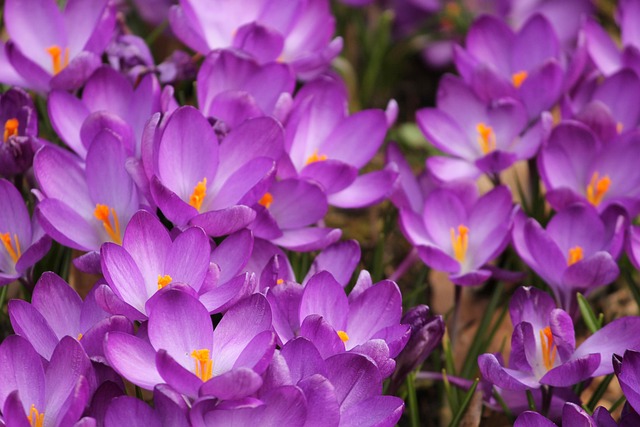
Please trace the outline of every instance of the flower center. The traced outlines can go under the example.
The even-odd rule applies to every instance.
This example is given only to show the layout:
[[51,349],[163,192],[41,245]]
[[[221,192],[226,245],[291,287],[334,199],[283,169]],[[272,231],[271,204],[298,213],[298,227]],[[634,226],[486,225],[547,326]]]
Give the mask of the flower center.
[[588,185],[586,191],[587,198],[590,203],[596,207],[602,202],[602,200],[609,189],[611,184],[611,180],[608,175],[606,175],[599,179],[599,172],[594,172]]
[[285,281],[281,278],[279,278],[278,280],[277,278],[276,284],[279,285],[283,284],[284,282]]
[[[95,218],[102,222],[104,228],[107,233],[113,242],[120,244],[122,243],[121,233],[119,221],[116,212],[114,208],[111,208],[107,205],[100,204],[96,204],[96,209],[95,207],[94,214]],[[110,213],[113,218],[113,223],[110,218]]]
[[195,374],[203,381],[208,381],[212,376],[212,372],[213,362],[210,356],[210,351],[207,349],[198,349],[200,350],[195,350],[191,353],[191,357],[195,359]]
[[273,197],[271,193],[267,192],[266,192],[258,202],[261,205],[268,209],[271,205],[273,201]]
[[305,165],[320,161],[324,161],[327,160],[327,156],[324,154],[319,155],[317,148],[306,160]]
[[450,228],[451,241],[454,255],[454,257],[457,261],[461,263],[465,260],[468,247],[468,234],[469,230],[466,226],[462,224],[458,226],[458,232],[457,234],[454,228]]
[[34,404],[32,404],[30,408],[28,419],[31,427],[43,427],[44,423],[44,413],[40,413],[36,408]]
[[570,266],[583,259],[584,257],[583,251],[582,247],[578,246],[576,246],[569,249],[568,264]]
[[203,180],[198,182],[194,188],[193,192],[190,197],[189,204],[195,208],[200,211],[203,202],[206,196],[207,185],[207,181],[206,176]]
[[17,234],[14,234],[13,239],[13,243],[9,232],[0,235],[0,240],[12,259],[14,263],[18,263],[17,262],[21,255],[21,250],[20,245]]
[[55,75],[61,71],[68,66],[69,62],[69,49],[67,46],[63,51],[61,47],[57,45],[52,45],[46,49],[47,53],[51,56],[53,73]]
[[557,348],[554,343],[552,333],[549,326],[539,331],[540,338],[541,342],[543,362],[547,371],[553,368],[555,360],[557,353]]
[[172,282],[172,277],[169,275],[163,275],[165,276],[158,275],[158,282],[157,280],[158,290],[159,290],[163,288]]
[[483,153],[483,154],[487,154],[492,151],[496,150],[496,137],[492,127],[487,125],[484,123],[477,123],[476,130],[478,134],[478,142]]
[[525,71],[520,71],[513,74],[512,75],[512,81],[513,85],[515,88],[519,88],[521,86],[528,76],[528,73]]
[[340,330],[336,332],[338,333],[337,334],[342,341],[344,343],[345,343],[349,340],[349,336],[348,335],[345,331]]
[[78,333],[77,336],[77,340],[79,341],[83,338],[83,334],[82,333]]
[[4,126],[4,130],[3,141],[4,142],[6,143],[9,138],[13,136],[17,136],[18,132],[19,122],[17,118],[11,118],[6,121]]

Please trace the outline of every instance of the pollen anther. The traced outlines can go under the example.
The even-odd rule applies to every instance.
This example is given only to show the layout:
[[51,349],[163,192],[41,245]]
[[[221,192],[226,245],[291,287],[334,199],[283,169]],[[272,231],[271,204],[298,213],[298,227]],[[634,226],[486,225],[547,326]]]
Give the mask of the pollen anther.
[[53,45],[46,49],[47,53],[51,56],[52,62],[53,74],[56,75],[66,67],[68,66],[69,62],[69,49],[68,47],[63,50],[57,45]]
[[195,373],[201,380],[207,382],[212,376],[212,372],[213,362],[210,356],[210,351],[207,349],[198,349],[200,350],[195,350],[191,353],[191,357],[195,359]]
[[198,182],[194,188],[193,192],[190,197],[189,204],[195,208],[199,211],[206,196],[207,184],[207,180],[206,176],[203,180]]
[[43,427],[44,423],[44,413],[40,413],[36,408],[34,404],[32,404],[30,408],[29,414],[27,418],[31,427]]
[[315,162],[327,160],[327,156],[324,154],[319,155],[317,148],[306,160],[305,165],[308,165]]
[[11,118],[6,121],[4,127],[3,142],[7,142],[10,137],[19,135],[18,134],[18,132],[19,122],[17,118]]
[[586,191],[587,200],[593,205],[597,207],[602,201],[602,200],[609,189],[611,184],[611,180],[608,175],[604,175],[601,179],[598,172],[594,172],[588,185]]
[[584,257],[583,251],[582,247],[578,246],[576,246],[569,249],[568,265],[570,266],[583,259]]
[[480,146],[481,150],[483,154],[487,154],[495,150],[496,150],[496,136],[494,132],[492,127],[487,125],[484,123],[478,123],[476,126],[476,130],[478,133],[478,142]]
[[271,193],[267,192],[266,192],[258,202],[261,205],[268,209],[271,205],[273,201],[273,196]]
[[172,282],[172,278],[170,275],[166,275],[162,276],[163,275],[158,275],[158,282],[157,280],[158,290],[159,290],[163,288]]
[[14,234],[13,239],[13,244],[10,233],[6,232],[8,233],[0,234],[0,239],[5,249],[6,249],[14,263],[18,263],[17,262],[21,255],[21,249],[17,234]]
[[[94,214],[95,218],[102,222],[104,228],[107,233],[113,242],[120,244],[122,243],[121,232],[118,217],[114,208],[109,208],[109,206],[101,204],[96,204],[96,209],[95,207]],[[109,216],[111,214],[113,218],[113,224]]]
[[337,334],[341,340],[345,343],[349,340],[349,336],[348,335],[345,331],[340,330],[336,332],[338,333]]
[[468,236],[469,228],[462,224],[458,226],[458,232],[457,234],[454,228],[450,228],[451,241],[454,255],[454,258],[460,263],[464,262],[468,248]]
[[519,88],[521,86],[528,76],[528,73],[525,71],[520,71],[513,74],[512,75],[512,81],[513,85],[515,88]]
[[552,333],[549,326],[539,331],[543,360],[546,369],[548,370],[552,369],[554,365],[557,352],[557,348],[554,343]]

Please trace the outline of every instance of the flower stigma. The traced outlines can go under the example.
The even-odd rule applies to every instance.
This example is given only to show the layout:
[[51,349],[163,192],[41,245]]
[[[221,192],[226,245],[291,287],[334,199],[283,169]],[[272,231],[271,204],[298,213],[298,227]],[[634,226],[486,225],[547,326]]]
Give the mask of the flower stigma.
[[194,188],[193,192],[189,199],[189,204],[193,207],[200,211],[203,202],[206,196],[207,184],[207,179],[206,176],[203,180],[198,182]]
[[66,67],[68,66],[69,62],[69,48],[67,47],[63,50],[57,45],[52,45],[46,49],[47,53],[51,56],[52,62],[53,74],[56,75]]
[[[100,204],[96,204],[96,209],[95,207],[94,214],[95,218],[102,222],[104,228],[107,233],[113,242],[120,244],[122,243],[121,233],[119,221],[116,212],[114,208],[111,208],[107,205]],[[110,213],[113,218],[113,224],[109,217]]]
[[34,404],[32,404],[30,408],[28,419],[29,422],[31,427],[43,427],[44,423],[44,413],[40,413],[36,408]]
[[170,275],[166,275],[162,276],[163,275],[158,275],[157,285],[159,290],[163,288],[172,282],[172,278]]
[[568,267],[583,259],[584,257],[583,250],[581,246],[576,246],[569,249],[568,263]]
[[526,79],[528,77],[528,73],[525,71],[520,71],[513,74],[512,75],[512,81],[513,85],[516,89],[520,87]]
[[478,142],[483,153],[484,154],[488,154],[496,149],[496,137],[492,127],[485,124],[481,122],[476,125],[476,130],[478,133]]
[[349,336],[348,335],[345,331],[340,330],[336,332],[338,333],[337,334],[342,341],[344,343],[345,343],[349,340]]
[[200,350],[195,350],[191,353],[191,357],[195,359],[195,374],[203,381],[207,381],[212,378],[212,372],[213,362],[210,356],[210,351],[207,349],[198,349]]
[[0,234],[0,239],[3,245],[12,259],[14,263],[18,263],[17,262],[21,255],[21,249],[17,234],[14,234],[13,240],[15,244],[13,243],[9,232],[2,234]]
[[466,255],[468,248],[468,234],[469,230],[466,226],[462,224],[458,226],[458,232],[457,234],[454,228],[450,228],[451,241],[454,254],[454,258],[459,262],[462,263],[465,261]]
[[257,202],[261,205],[268,209],[271,205],[273,201],[273,196],[271,193],[267,192],[261,197],[261,199]]
[[306,160],[305,165],[308,165],[319,161],[323,161],[327,160],[327,156],[324,154],[319,155],[317,148]]
[[552,369],[554,365],[557,352],[557,348],[554,343],[552,333],[550,327],[546,327],[539,332],[541,343],[542,354],[544,366],[548,370]]
[[609,189],[611,184],[611,180],[608,175],[604,175],[601,179],[598,172],[594,172],[588,185],[586,191],[586,195],[588,200],[593,206],[597,207],[602,201],[602,200]]
[[18,134],[18,132],[19,122],[17,118],[11,118],[6,121],[4,127],[3,142],[7,142],[10,137],[19,135]]

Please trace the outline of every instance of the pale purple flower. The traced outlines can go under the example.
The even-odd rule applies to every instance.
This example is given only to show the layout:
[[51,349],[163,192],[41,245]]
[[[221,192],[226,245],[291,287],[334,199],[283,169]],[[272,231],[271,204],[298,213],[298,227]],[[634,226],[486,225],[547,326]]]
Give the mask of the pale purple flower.
[[2,139],[0,145],[0,176],[8,178],[16,175],[25,173],[32,165],[34,154],[43,143],[38,138],[38,123],[36,110],[31,97],[25,92],[18,88],[12,88],[0,95],[0,128],[2,132]]

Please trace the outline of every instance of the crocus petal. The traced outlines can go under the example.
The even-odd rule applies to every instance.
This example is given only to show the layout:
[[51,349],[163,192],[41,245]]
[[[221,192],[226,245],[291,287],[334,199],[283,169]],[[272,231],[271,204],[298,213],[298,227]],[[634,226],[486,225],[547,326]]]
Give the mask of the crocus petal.
[[54,349],[58,343],[59,339],[49,325],[44,317],[30,304],[25,301],[15,299],[8,302],[8,309],[11,323],[15,333],[27,339],[41,356],[48,360],[50,359]]
[[5,339],[0,347],[0,370],[3,380],[0,384],[0,406],[4,406],[6,399],[12,391],[18,390],[25,405],[34,404],[38,408],[44,409],[45,401],[45,373],[42,364],[42,359],[27,340],[19,336],[10,336]]
[[53,273],[48,272],[43,274],[34,290],[32,298],[32,305],[42,314],[59,338],[61,338],[66,335],[71,335],[77,331],[80,319],[82,300],[78,294],[61,278]]
[[5,427],[4,421],[11,422],[11,425],[17,427],[31,427],[31,424],[28,419],[20,397],[19,390],[15,390],[5,399],[3,407],[3,415],[2,426]]
[[606,75],[612,74],[621,68],[621,62],[620,53],[617,47],[611,38],[599,24],[592,20],[587,20],[584,26],[587,40],[587,49],[591,58],[600,70]]
[[335,243],[324,250],[316,257],[303,281],[303,285],[307,283],[312,276],[321,271],[326,271],[330,272],[336,281],[345,287],[350,279],[360,259],[361,253],[360,246],[356,240],[348,240]]
[[402,415],[404,408],[404,401],[398,397],[392,396],[374,396],[374,397],[364,400],[354,405],[343,411],[340,417],[340,426],[346,426],[353,427],[362,425],[375,426],[395,425],[399,420]]
[[328,372],[328,378],[334,386],[336,391],[336,395],[342,412],[370,397],[381,394],[381,379],[376,367],[369,358],[355,353],[343,353],[330,357],[326,361]]
[[338,229],[315,227],[312,228],[305,228],[290,230],[283,230],[283,236],[271,240],[273,243],[291,250],[302,252],[314,251],[322,249],[340,239],[342,231]]
[[71,90],[80,88],[101,65],[101,60],[100,56],[92,52],[84,51],[76,55],[65,68],[51,78],[50,85],[52,89],[65,90]]
[[80,129],[82,124],[90,112],[83,102],[79,100],[74,96],[65,91],[59,90],[54,90],[49,94],[48,105],[48,112],[53,128],[66,144],[76,152],[83,159],[86,155],[86,148],[82,143],[80,139]]
[[328,159],[326,160],[313,162],[305,166],[299,176],[313,181],[321,186],[326,194],[330,194],[338,192],[353,183],[358,174],[358,169],[352,165],[336,160]]
[[201,227],[209,236],[221,236],[233,233],[244,228],[254,220],[256,215],[255,211],[247,206],[242,205],[239,205],[219,210],[206,212],[196,216],[190,220],[190,224]]
[[233,277],[240,273],[246,264],[252,251],[254,241],[251,232],[247,230],[242,230],[229,236],[212,252],[210,261],[219,266],[220,270],[220,283],[225,283]]
[[114,368],[118,373],[133,383],[147,390],[152,390],[156,384],[159,384],[164,382],[156,367],[156,352],[152,346],[147,342],[132,335],[119,332],[112,332],[106,335],[104,347],[106,357],[110,366]]
[[558,427],[554,423],[542,415],[536,412],[530,411],[525,411],[519,415],[514,424],[514,427]]
[[476,58],[479,58],[495,67],[501,72],[505,74],[511,70],[511,65],[509,62],[509,57],[506,53],[512,51],[512,45],[514,42],[514,33],[503,21],[493,16],[485,15],[475,21],[467,34],[466,43],[468,52]]
[[36,212],[39,220],[46,232],[61,244],[83,251],[97,250],[103,242],[96,229],[77,213],[79,212],[58,199],[45,199],[38,204]]
[[376,204],[389,195],[397,178],[398,174],[391,165],[383,170],[373,172],[359,176],[350,186],[338,192],[328,196],[329,203],[334,206],[345,208],[360,208]]
[[159,416],[148,404],[141,400],[130,396],[121,396],[113,399],[110,403],[105,415],[104,422],[104,427],[116,427],[126,425],[133,427],[141,427],[145,426],[154,427],[161,427],[162,423]]
[[266,295],[273,313],[273,327],[278,336],[281,345],[293,339],[297,334],[300,327],[299,308],[304,288],[296,284],[284,282],[280,285],[269,288]]
[[307,282],[301,301],[299,315],[302,322],[308,315],[316,314],[321,316],[337,330],[346,330],[349,311],[349,304],[343,288],[328,272],[320,272]]
[[321,316],[313,314],[306,317],[303,321],[300,327],[299,335],[314,343],[323,358],[327,358],[335,354],[344,353],[344,344],[338,335],[336,330]]
[[239,367],[214,377],[201,386],[200,391],[200,396],[214,396],[222,400],[230,400],[241,399],[253,395],[261,387],[263,382],[261,377],[250,368]]
[[347,331],[349,335],[349,340],[355,343],[362,343],[372,338],[375,333],[382,329],[399,324],[402,314],[402,297],[399,289],[395,282],[389,281],[382,281],[367,290],[349,304],[349,315],[347,327]]
[[323,376],[316,374],[297,382],[297,385],[303,392],[307,401],[307,420],[304,427],[320,427],[330,425],[337,425],[341,420],[339,404],[335,395],[335,389],[329,380]]
[[105,278],[116,294],[120,296],[124,302],[134,307],[145,315],[145,305],[150,295],[141,273],[134,260],[122,246],[112,243],[106,243],[101,247],[102,268]]
[[192,362],[194,370],[192,371],[184,366],[184,364],[177,361],[162,348],[156,355],[155,361],[159,374],[162,376],[163,380],[178,392],[187,396],[194,397],[198,395],[198,391],[203,383],[201,379],[195,374],[195,368],[197,362]]
[[[573,358],[569,361],[548,371],[540,380],[540,383],[543,384],[561,387],[569,387],[590,377],[599,376],[594,372],[601,363],[601,354],[590,354],[582,356],[577,356],[574,354]],[[612,370],[609,360],[609,374]]]
[[[28,58],[12,40],[9,40],[5,47],[5,53],[16,72],[20,74],[27,83],[28,87],[40,92],[47,92],[50,87],[49,83],[50,83],[51,76],[48,72],[35,62]],[[45,49],[42,51],[46,53]]]
[[532,374],[514,370],[503,367],[494,354],[483,354],[478,357],[478,365],[483,378],[500,387],[509,390],[525,390],[539,388],[540,384]]

